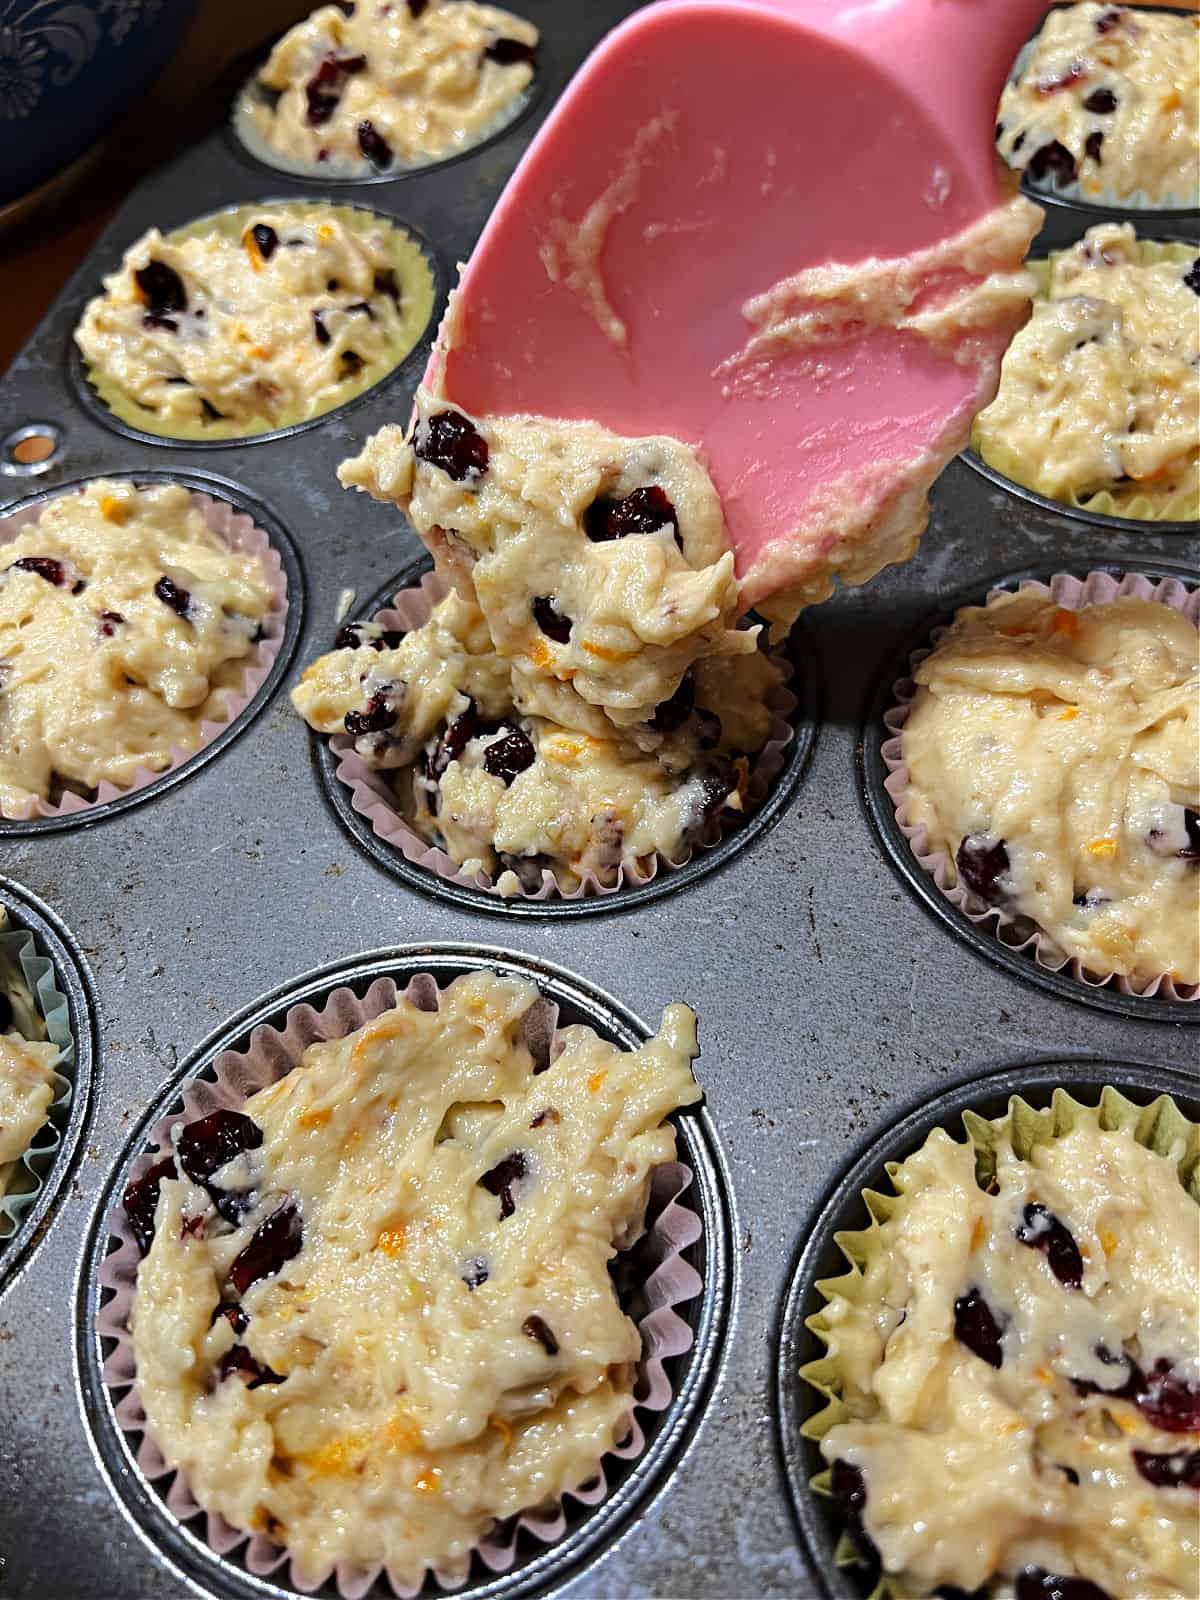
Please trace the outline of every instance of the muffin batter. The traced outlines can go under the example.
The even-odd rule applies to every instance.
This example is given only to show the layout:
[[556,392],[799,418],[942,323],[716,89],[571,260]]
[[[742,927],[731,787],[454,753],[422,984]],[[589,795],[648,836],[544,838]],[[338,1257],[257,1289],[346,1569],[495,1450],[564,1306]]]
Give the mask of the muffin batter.
[[1193,1600],[1200,1552],[1196,1497],[1200,1439],[1198,1207],[1181,1183],[1176,1161],[1143,1147],[1128,1130],[1102,1130],[1095,1114],[1019,1159],[1007,1137],[998,1142],[994,1182],[977,1178],[975,1150],[939,1129],[891,1175],[899,1200],[865,1238],[862,1274],[839,1280],[820,1319],[830,1330],[829,1354],[840,1374],[844,1416],[821,1440],[836,1499],[861,1552],[877,1556],[897,1595],[926,1596],[946,1585],[958,1592],[1027,1600],[1060,1594],[1084,1600]]
[[[57,1046],[47,1041],[45,1025],[20,967],[0,947],[0,1199],[11,1186],[21,1159],[45,1121],[54,1095],[54,1068],[60,1054]],[[10,932],[6,910],[0,906],[0,936]]]
[[423,328],[432,305],[432,278],[420,250],[402,232],[364,214],[326,206],[296,203],[248,208],[164,237],[153,229],[128,249],[121,270],[105,279],[105,293],[91,301],[74,336],[98,387],[125,401],[138,425],[172,436],[228,437],[257,432],[319,415],[375,382],[404,357]]
[[339,468],[340,480],[400,506],[462,597],[478,602],[497,652],[511,663],[523,708],[584,732],[598,731],[595,707],[619,730],[644,722],[677,691],[687,669],[703,657],[749,654],[755,650],[757,630],[736,630],[739,591],[716,490],[689,448],[670,438],[625,439],[592,424],[532,418],[472,418],[422,389],[410,441],[394,424],[379,431],[358,457]]
[[1103,491],[1117,514],[1200,519],[1200,255],[1140,245],[1130,224],[1094,226],[1076,246],[1050,256],[1043,294],[1035,300],[1032,320],[1015,337],[1005,357],[998,396],[976,420],[974,443],[984,459],[1023,485],[1057,500],[1081,503]]
[[170,765],[174,752],[194,750],[201,741],[201,722],[226,719],[225,694],[241,690],[243,666],[273,599],[259,560],[229,549],[211,529],[188,492],[174,485],[145,487],[101,479],[48,502],[38,519],[0,548],[0,813],[14,814],[38,798],[57,803],[68,790],[91,800],[101,782],[128,787],[140,766],[157,772]]
[[1200,18],[1172,11],[1139,11],[1089,1],[1050,11],[1020,77],[1006,86],[1000,101],[997,139],[1003,158],[1041,185],[1068,185],[1077,181],[1085,198],[1146,196],[1152,202],[1182,206],[1200,205]]
[[509,122],[520,108],[532,79],[539,37],[535,26],[497,7],[468,0],[357,0],[355,5],[325,5],[283,35],[239,107],[239,119],[265,144],[267,159],[282,157],[287,165],[355,175],[426,163],[465,151]]
[[560,1033],[561,1052],[550,1063],[526,1021],[540,997],[531,983],[482,971],[454,981],[431,1013],[405,1001],[345,1038],[308,1047],[300,1066],[247,1101],[244,1114],[220,1111],[178,1132],[169,1175],[156,1169],[127,1190],[125,1204],[144,1248],[131,1315],[138,1384],[150,1434],[204,1507],[286,1546],[299,1572],[315,1583],[335,1560],[388,1567],[396,1580],[419,1585],[428,1565],[460,1565],[496,1519],[547,1504],[587,1479],[630,1423],[640,1336],[615,1296],[607,1263],[643,1231],[650,1171],[675,1156],[675,1131],[662,1119],[700,1096],[689,1066],[697,1051],[693,1013],[679,1004],[666,1008],[659,1034],[636,1053],[619,1050],[580,1025]]
[[370,768],[394,769],[395,804],[416,831],[470,873],[487,872],[501,894],[538,891],[548,869],[563,892],[575,891],[586,873],[611,886],[622,868],[646,870],[657,853],[673,859],[701,839],[721,812],[743,810],[751,755],[763,747],[770,729],[768,698],[783,678],[780,669],[762,653],[698,662],[651,720],[621,734],[599,713],[592,733],[569,729],[526,707],[542,700],[537,688],[496,653],[479,607],[451,591],[421,627],[400,638],[370,624],[353,624],[340,633],[336,649],[309,667],[291,697],[298,711],[319,732],[352,737],[356,752]]
[[908,820],[929,830],[928,851],[942,851],[971,896],[1036,924],[1061,951],[1095,975],[1122,974],[1140,986],[1165,973],[1185,984],[1200,983],[1200,633],[1186,617],[1166,604],[1132,598],[1065,611],[1042,593],[1029,590],[960,611],[952,627],[913,674],[919,688],[901,735],[903,760],[909,771]]

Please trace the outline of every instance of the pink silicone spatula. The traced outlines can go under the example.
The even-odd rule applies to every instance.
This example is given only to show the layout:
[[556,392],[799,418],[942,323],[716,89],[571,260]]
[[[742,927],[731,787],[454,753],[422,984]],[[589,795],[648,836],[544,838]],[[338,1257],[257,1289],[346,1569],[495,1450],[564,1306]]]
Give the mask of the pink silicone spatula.
[[[746,303],[806,268],[909,257],[961,232],[1005,202],[993,147],[994,111],[1005,73],[1044,0],[661,0],[632,16],[601,43],[568,87],[505,189],[470,260],[426,381],[476,415],[525,413],[597,421],[623,436],[667,432],[699,447],[721,496],[748,604],[808,581],[823,564],[839,565],[839,541],[864,539],[964,443],[971,415],[992,393],[1000,353],[1025,312],[1011,307],[981,329],[970,357],[869,317],[842,317],[826,343],[769,351],[766,360],[737,366],[754,330]],[[971,278],[942,270],[921,291],[930,306]],[[994,264],[1016,266],[1033,229],[1032,220],[1020,237]]]

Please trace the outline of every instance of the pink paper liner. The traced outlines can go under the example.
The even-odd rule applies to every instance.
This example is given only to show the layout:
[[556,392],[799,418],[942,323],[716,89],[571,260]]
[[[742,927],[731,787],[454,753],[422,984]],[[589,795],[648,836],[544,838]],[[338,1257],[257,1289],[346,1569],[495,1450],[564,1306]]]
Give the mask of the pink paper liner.
[[[191,503],[200,510],[210,528],[234,551],[260,559],[272,597],[272,606],[261,622],[262,637],[242,660],[244,665],[242,694],[224,691],[227,714],[223,720],[202,720],[198,726],[200,738],[195,748],[185,751],[173,746],[171,762],[160,771],[138,766],[130,783],[122,787],[103,780],[92,802],[70,792],[56,805],[40,798],[8,810],[0,810],[0,815],[16,820],[74,815],[148,787],[193,758],[245,709],[268,676],[281,647],[288,606],[287,582],[280,556],[273,547],[266,532],[228,502],[198,491],[191,491]],[[36,504],[19,507],[0,517],[0,547],[14,540],[25,527],[38,520],[48,501],[43,500]],[[87,483],[61,491],[62,495],[83,491]]]
[[[437,1010],[439,988],[432,974],[418,973],[401,992],[391,977],[376,978],[361,1000],[346,986],[333,991],[320,1011],[305,1003],[290,1008],[281,1027],[256,1026],[245,1049],[223,1051],[213,1062],[215,1081],[191,1079],[182,1090],[183,1109],[155,1122],[146,1150],[129,1169],[132,1182],[172,1148],[171,1129],[220,1108],[241,1109],[249,1095],[291,1072],[310,1043],[341,1038],[393,1007],[400,995],[423,1011]],[[648,1274],[640,1286],[648,1308],[637,1324],[643,1345],[634,1383],[629,1435],[606,1454],[627,1462],[642,1454],[646,1442],[637,1411],[665,1411],[674,1393],[663,1362],[686,1353],[694,1342],[693,1330],[675,1308],[700,1295],[704,1279],[681,1255],[703,1235],[700,1217],[681,1197],[694,1181],[691,1169],[675,1160],[652,1171],[648,1212],[659,1212],[640,1242]],[[135,1451],[137,1466],[149,1484],[170,1478],[163,1497],[168,1510],[181,1522],[205,1514],[205,1541],[222,1558],[245,1546],[242,1559],[250,1573],[266,1577],[289,1561],[288,1553],[260,1532],[237,1528],[196,1502],[182,1472],[172,1468],[150,1436],[137,1389],[134,1353],[128,1322],[141,1255],[119,1201],[107,1215],[108,1234],[119,1242],[101,1264],[98,1283],[112,1294],[97,1310],[97,1329],[113,1346],[102,1368],[120,1430],[143,1435]],[[567,1533],[566,1498],[594,1508],[609,1492],[603,1458],[592,1476],[551,1505],[533,1508],[499,1525],[457,1566],[431,1571],[442,1588],[454,1589],[467,1582],[474,1553],[493,1574],[509,1571],[516,1559],[518,1534],[523,1529],[548,1546]],[[344,1600],[361,1600],[384,1571],[341,1562],[319,1574],[290,1572],[291,1584],[306,1594],[333,1576]],[[558,1054],[557,1007],[543,997],[534,1029],[550,1036],[552,1056]],[[387,1569],[391,1592],[405,1600],[420,1592]],[[620,1243],[623,1249],[639,1241],[632,1237]]]
[[[948,624],[932,630],[929,644],[910,653],[910,672],[892,685],[895,702],[882,719],[893,736],[883,743],[881,753],[890,775],[883,784],[895,805],[896,821],[922,869],[933,879],[941,893],[976,926],[988,928],[1006,947],[1019,953],[1030,953],[1040,966],[1056,973],[1066,968],[1073,979],[1090,988],[1113,987],[1118,993],[1190,1004],[1200,997],[1200,985],[1177,984],[1168,974],[1154,977],[1139,990],[1128,978],[1115,974],[1105,977],[1087,972],[1078,958],[1069,958],[1041,928],[1026,936],[1017,928],[1018,917],[1002,908],[987,905],[963,886],[952,881],[952,865],[944,852],[931,849],[926,827],[908,821],[909,774],[902,755],[902,735],[917,689],[912,673],[949,629]],[[1157,581],[1129,572],[1118,579],[1106,572],[1090,572],[1082,579],[1066,573],[1055,574],[1048,584],[1026,579],[1013,591],[1001,585],[989,591],[987,601],[997,594],[1032,590],[1051,597],[1059,607],[1073,611],[1129,596],[1168,604],[1200,628],[1200,589],[1190,590],[1183,581],[1172,577]]]
[[[610,896],[627,886],[636,887],[654,881],[660,869],[667,871],[684,866],[696,851],[689,847],[677,860],[655,853],[644,871],[636,862],[619,866],[614,884],[604,884],[592,870],[582,875],[580,886],[569,893],[560,888],[552,870],[544,868],[540,889],[500,897],[489,873],[466,874],[444,850],[430,844],[411,826],[400,811],[386,773],[368,767],[357,754],[351,737],[340,734],[330,737],[330,747],[337,759],[336,777],[350,789],[353,809],[369,821],[375,834],[413,864],[459,886],[488,892],[501,899],[576,900],[592,895]],[[737,815],[749,818],[763,801],[784,763],[784,752],[796,734],[791,719],[799,703],[788,686],[793,670],[784,655],[771,656],[785,670],[784,680],[766,701],[772,714],[768,739],[752,765],[745,811]],[[422,625],[450,587],[434,570],[423,575],[418,583],[395,593],[390,607],[377,611],[370,620],[390,630],[408,632]],[[708,822],[699,849],[711,849],[726,835],[720,814]]]

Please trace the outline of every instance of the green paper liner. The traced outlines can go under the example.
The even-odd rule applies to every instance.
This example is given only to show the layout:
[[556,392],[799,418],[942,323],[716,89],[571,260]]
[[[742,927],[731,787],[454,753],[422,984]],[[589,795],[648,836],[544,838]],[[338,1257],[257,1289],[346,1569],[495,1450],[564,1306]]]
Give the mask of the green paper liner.
[[54,1094],[47,1112],[47,1119],[11,1175],[8,1188],[0,1197],[0,1248],[18,1232],[22,1220],[35,1201],[61,1144],[74,1093],[75,1040],[71,1028],[68,1002],[58,988],[52,961],[38,953],[33,935],[23,930],[5,931],[7,921],[0,908],[0,951],[23,975],[48,1039],[59,1047],[59,1056],[54,1076]]
[[[1054,1089],[1049,1106],[1036,1109],[1018,1095],[1010,1096],[1006,1115],[988,1120],[969,1108],[960,1113],[964,1130],[975,1151],[977,1180],[985,1187],[996,1170],[995,1149],[1002,1138],[1008,1138],[1018,1159],[1027,1160],[1033,1149],[1065,1135],[1081,1124],[1098,1126],[1101,1131],[1126,1130],[1145,1148],[1175,1161],[1180,1183],[1200,1207],[1200,1126],[1188,1119],[1168,1094],[1161,1094],[1144,1107],[1130,1100],[1115,1087],[1105,1085],[1095,1106],[1077,1100],[1063,1088]],[[899,1194],[866,1189],[861,1194],[871,1219],[868,1228],[835,1232],[834,1241],[850,1266],[840,1277],[818,1280],[815,1287],[827,1304],[804,1319],[806,1327],[827,1350],[834,1330],[827,1315],[830,1302],[857,1298],[865,1264],[882,1246],[879,1233],[900,1202]],[[837,1358],[826,1354],[804,1364],[796,1375],[824,1398],[826,1404],[800,1424],[801,1436],[818,1444],[832,1428],[852,1416],[842,1399]],[[840,1530],[833,1559],[838,1567],[862,1566],[861,1558],[847,1531]],[[881,1573],[867,1600],[905,1600],[897,1581]],[[824,1500],[832,1499],[828,1466],[808,1479],[808,1487]],[[891,1160],[884,1165],[890,1183],[903,1163]]]
[[[986,450],[982,445],[978,416],[972,425],[971,446],[985,463],[1015,483],[1071,509],[1150,522],[1161,521],[1193,521],[1200,517],[1200,505],[1195,494],[1183,489],[1167,500],[1158,501],[1148,494],[1135,494],[1119,501],[1108,488],[1080,497],[1073,490],[1065,496],[1052,496],[1022,477],[1012,455],[999,443],[993,442]],[[1174,261],[1182,265],[1196,257],[1200,247],[1183,243],[1138,238],[1140,264],[1151,265],[1161,261]],[[1066,250],[1052,251],[1048,257],[1026,261],[1037,282],[1034,300],[1046,299],[1052,263]]]
[[402,328],[382,360],[367,364],[358,375],[338,385],[334,397],[314,411],[286,411],[272,418],[257,416],[242,424],[230,418],[212,422],[169,423],[135,401],[116,385],[95,371],[81,351],[80,357],[88,384],[103,406],[122,422],[165,439],[202,440],[248,438],[277,431],[321,417],[357,398],[393,372],[416,346],[432,314],[435,296],[434,270],[420,242],[400,224],[387,217],[357,206],[320,201],[276,200],[210,213],[163,236],[173,242],[214,232],[240,240],[249,221],[285,206],[305,220],[334,218],[352,231],[362,233],[372,226],[382,226],[390,236],[389,258],[404,291]]

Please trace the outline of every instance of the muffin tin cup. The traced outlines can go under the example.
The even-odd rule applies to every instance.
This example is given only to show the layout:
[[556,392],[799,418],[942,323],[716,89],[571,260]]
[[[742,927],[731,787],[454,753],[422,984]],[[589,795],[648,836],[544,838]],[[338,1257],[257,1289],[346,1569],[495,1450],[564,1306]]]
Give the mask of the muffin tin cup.
[[[826,1465],[818,1443],[834,1420],[829,1401],[836,1392],[836,1374],[818,1332],[828,1296],[822,1291],[853,1270],[856,1243],[882,1213],[868,1196],[891,1197],[890,1170],[914,1153],[938,1126],[960,1142],[965,1128],[978,1146],[979,1122],[1015,1114],[1026,1138],[1035,1121],[1034,1143],[1068,1130],[1082,1107],[1101,1107],[1101,1127],[1136,1125],[1136,1137],[1150,1148],[1165,1147],[1171,1137],[1185,1131],[1190,1141],[1188,1188],[1197,1193],[1196,1126],[1200,1121],[1200,1099],[1195,1078],[1185,1072],[1125,1062],[1067,1060],[1035,1062],[962,1082],[931,1099],[912,1105],[883,1136],[870,1139],[828,1192],[797,1256],[781,1311],[774,1376],[774,1398],[784,1478],[796,1523],[828,1600],[893,1600],[895,1588],[858,1559],[825,1486]],[[1160,1097],[1167,1097],[1151,1114],[1140,1113]]]
[[560,1014],[588,1023],[623,1048],[637,1048],[650,1034],[644,1024],[553,966],[495,951],[448,945],[428,945],[363,957],[295,984],[239,1016],[193,1055],[143,1121],[107,1191],[93,1232],[80,1333],[81,1353],[103,1458],[136,1523],[191,1576],[231,1595],[283,1596],[316,1591],[354,1600],[369,1594],[411,1597],[432,1583],[474,1595],[523,1594],[606,1537],[683,1435],[713,1360],[712,1338],[726,1286],[727,1230],[704,1113],[676,1113],[681,1158],[653,1170],[646,1231],[621,1250],[631,1284],[621,1294],[643,1337],[628,1435],[602,1458],[587,1481],[555,1500],[499,1525],[466,1559],[413,1587],[379,1566],[368,1570],[343,1562],[316,1578],[292,1571],[287,1549],[201,1509],[182,1474],[167,1463],[149,1434],[135,1385],[136,1369],[128,1323],[140,1256],[119,1199],[125,1187],[171,1148],[170,1129],[221,1107],[241,1108],[251,1094],[289,1073],[315,1041],[342,1038],[405,998],[421,1010],[436,1010],[440,987],[465,971],[490,970],[535,981],[544,997],[538,1024],[554,1042]]
[[[271,207],[290,206],[315,214],[331,214],[352,231],[362,231],[370,224],[382,225],[393,236],[392,265],[403,275],[418,257],[429,275],[429,309],[423,322],[414,325],[396,345],[390,365],[371,379],[343,384],[343,397],[311,416],[284,414],[280,419],[254,418],[242,430],[213,434],[193,424],[178,434],[148,425],[154,415],[96,375],[71,334],[67,359],[68,378],[77,398],[94,418],[121,435],[154,446],[209,450],[253,445],[292,436],[341,415],[401,376],[415,377],[424,366],[423,350],[430,332],[437,325],[448,291],[448,276],[431,244],[405,220],[349,200],[295,193],[275,195],[204,214],[166,232],[168,241],[212,231],[240,235],[243,222]],[[125,252],[106,266],[100,275],[105,277],[121,270]],[[81,303],[75,327],[97,294],[91,294]]]
[[1059,606],[1072,610],[1130,595],[1171,605],[1200,627],[1200,593],[1193,574],[1157,566],[1141,574],[1125,573],[1119,567],[1094,570],[1080,578],[1068,573],[1039,571],[999,577],[959,596],[942,622],[926,628],[892,661],[868,714],[860,747],[868,812],[881,835],[893,864],[925,903],[981,953],[1016,973],[1068,998],[1148,1019],[1200,1022],[1200,985],[1178,984],[1164,974],[1138,990],[1123,976],[1090,976],[1079,961],[1066,957],[1040,929],[1033,929],[1003,908],[988,906],[952,880],[948,857],[929,848],[927,831],[907,819],[908,774],[901,752],[901,737],[916,690],[911,672],[932,650],[962,605],[984,603],[993,593],[1033,588],[1052,597]]
[[46,905],[8,879],[0,878],[0,903],[9,913],[10,932],[0,935],[0,948],[19,965],[50,1038],[61,1052],[55,1070],[54,1096],[45,1121],[20,1162],[20,1172],[0,1201],[0,1288],[15,1271],[42,1231],[74,1157],[89,1109],[94,1055],[93,1010],[85,969],[69,935]]
[[1128,518],[1049,498],[1019,483],[985,461],[974,448],[966,448],[959,457],[977,474],[1010,496],[1042,512],[1064,517],[1101,532],[1147,536],[1169,535],[1200,538],[1200,522],[1179,520],[1160,520]]
[[[317,767],[325,791],[340,819],[377,862],[416,887],[474,909],[548,915],[619,909],[657,897],[720,864],[778,817],[799,780],[814,743],[817,714],[815,664],[797,630],[790,650],[771,652],[788,674],[768,704],[772,714],[769,739],[752,764],[746,818],[727,825],[713,818],[698,848],[688,850],[677,861],[657,854],[644,871],[636,864],[619,868],[616,884],[606,885],[589,871],[576,891],[562,891],[548,868],[538,891],[505,897],[496,893],[489,874],[467,875],[445,852],[421,837],[402,814],[384,773],[368,767],[356,753],[350,737],[314,735]],[[422,556],[375,595],[352,619],[376,622],[386,628],[407,632],[422,625],[449,587]]]
[[[197,746],[189,750],[173,748],[169,763],[160,771],[140,766],[127,786],[102,781],[92,802],[70,792],[57,804],[41,799],[28,802],[18,811],[0,812],[0,836],[56,829],[99,820],[145,798],[187,775],[242,731],[265,704],[287,668],[302,623],[303,591],[298,558],[282,529],[231,485],[195,474],[146,471],[103,474],[106,481],[129,482],[141,487],[175,484],[191,491],[192,505],[199,509],[210,529],[233,550],[260,557],[273,598],[262,624],[262,637],[244,659],[241,691],[224,690],[226,716],[200,721]],[[84,489],[94,478],[74,480],[19,503],[0,514],[0,550],[39,517],[49,500]]]

